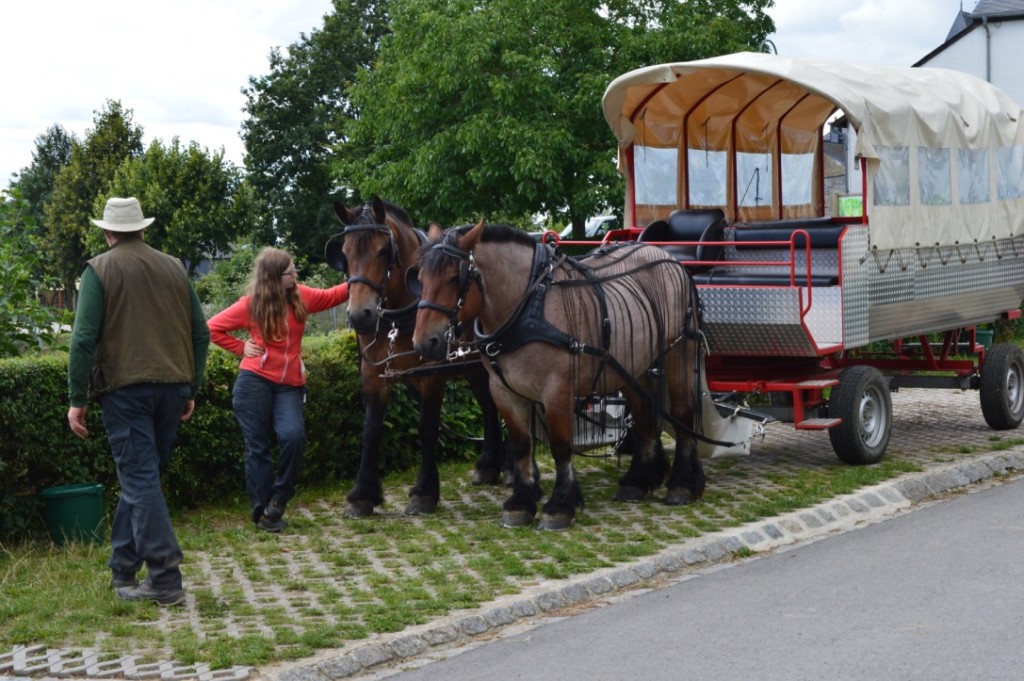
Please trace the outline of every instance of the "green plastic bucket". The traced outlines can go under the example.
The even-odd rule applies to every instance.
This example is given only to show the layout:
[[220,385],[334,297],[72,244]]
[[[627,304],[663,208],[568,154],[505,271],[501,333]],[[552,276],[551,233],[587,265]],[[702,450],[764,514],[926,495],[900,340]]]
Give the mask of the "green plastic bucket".
[[990,328],[979,328],[976,329],[976,334],[977,342],[986,348],[990,348],[994,337],[994,330]]
[[72,484],[44,489],[40,494],[44,504],[44,511],[50,536],[53,542],[58,545],[74,542],[99,544],[105,541],[105,529],[103,521],[103,485],[98,483]]

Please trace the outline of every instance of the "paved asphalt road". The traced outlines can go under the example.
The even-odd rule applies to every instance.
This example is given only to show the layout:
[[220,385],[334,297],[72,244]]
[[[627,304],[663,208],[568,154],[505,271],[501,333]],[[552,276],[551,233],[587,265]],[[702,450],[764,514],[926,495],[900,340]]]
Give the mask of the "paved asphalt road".
[[854,679],[889,680],[1024,679],[1024,477],[1000,484],[982,486],[877,524],[703,572],[563,619],[543,621],[494,640],[445,651],[441,662],[407,661],[401,669],[379,670],[372,679],[462,681],[519,679],[544,681],[667,680],[744,681]]

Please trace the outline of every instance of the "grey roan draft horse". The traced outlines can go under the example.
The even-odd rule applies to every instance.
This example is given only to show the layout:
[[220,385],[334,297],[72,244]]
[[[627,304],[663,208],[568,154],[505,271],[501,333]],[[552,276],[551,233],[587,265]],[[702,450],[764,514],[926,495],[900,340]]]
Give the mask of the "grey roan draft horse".
[[[432,228],[416,273],[422,290],[413,338],[414,348],[426,358],[445,357],[464,325],[474,325],[475,345],[487,358],[491,393],[508,428],[506,454],[516,462],[513,493],[503,506],[502,525],[517,526],[532,524],[542,491],[533,474],[531,418],[535,403],[542,407],[556,469],[555,485],[537,526],[543,529],[569,528],[584,500],[572,466],[574,399],[622,390],[635,421],[636,437],[631,467],[620,479],[615,499],[632,502],[656,490],[667,479],[666,504],[686,504],[701,498],[706,483],[693,436],[696,403],[695,382],[699,350],[699,310],[695,289],[682,265],[655,246],[632,243],[605,247],[579,262],[563,256],[514,227],[480,224],[442,231]],[[672,424],[677,441],[671,468],[660,439],[665,418]]]

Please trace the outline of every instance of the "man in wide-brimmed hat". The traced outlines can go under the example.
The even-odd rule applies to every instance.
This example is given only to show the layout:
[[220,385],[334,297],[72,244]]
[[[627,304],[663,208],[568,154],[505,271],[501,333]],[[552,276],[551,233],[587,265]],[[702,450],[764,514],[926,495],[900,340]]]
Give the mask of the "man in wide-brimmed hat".
[[[115,462],[121,491],[111,528],[112,553],[108,563],[113,573],[111,585],[124,600],[152,600],[161,605],[178,605],[185,601],[180,568],[182,557],[161,487],[160,473],[168,465],[180,422],[189,419],[194,408],[194,396],[204,374],[210,337],[200,302],[181,262],[147,245],[141,237],[154,218],[146,218],[136,198],[110,198],[101,219],[90,220],[103,230],[109,249],[89,261],[82,274],[69,358],[69,425],[76,436],[87,438],[87,399],[97,400],[102,408],[102,420]],[[138,573],[144,563],[147,569],[146,581],[140,583]]]

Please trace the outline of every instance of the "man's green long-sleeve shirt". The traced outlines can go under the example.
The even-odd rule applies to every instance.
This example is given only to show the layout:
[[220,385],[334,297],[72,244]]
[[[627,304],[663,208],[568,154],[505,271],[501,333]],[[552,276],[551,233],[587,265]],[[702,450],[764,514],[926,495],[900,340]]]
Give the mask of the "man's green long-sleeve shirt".
[[[68,376],[70,405],[74,407],[86,406],[88,397],[90,376],[94,363],[104,315],[104,291],[101,281],[91,266],[86,266],[82,275],[77,308],[69,355],[69,369]],[[209,345],[209,333],[202,307],[194,288],[189,285],[194,363],[193,396],[200,385],[205,371]]]

